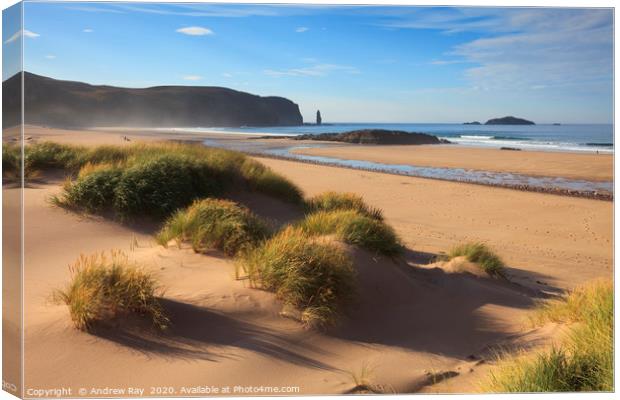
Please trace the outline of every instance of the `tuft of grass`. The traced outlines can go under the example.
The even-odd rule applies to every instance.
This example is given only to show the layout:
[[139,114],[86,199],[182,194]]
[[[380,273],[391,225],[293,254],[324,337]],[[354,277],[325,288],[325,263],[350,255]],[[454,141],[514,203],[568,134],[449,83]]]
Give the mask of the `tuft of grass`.
[[611,282],[603,280],[598,280],[576,288],[567,295],[560,299],[548,300],[539,304],[532,318],[532,322],[536,325],[541,325],[547,322],[564,323],[568,323],[587,322],[591,324],[600,325],[611,321],[612,317],[611,310],[613,310],[613,286]]
[[130,313],[146,315],[152,320],[153,325],[159,329],[164,329],[168,326],[169,321],[158,301],[156,295],[160,290],[153,276],[128,260],[127,256],[121,252],[113,252],[108,256],[103,253],[89,256],[82,255],[70,268],[71,276],[71,281],[65,288],[55,291],[53,296],[56,301],[67,305],[74,325],[78,329],[86,331],[90,330],[96,322],[111,320],[118,316]]
[[351,260],[343,250],[332,244],[320,243],[305,235],[301,230],[292,227],[288,227],[255,248],[243,254],[239,262],[253,285],[275,292],[284,303],[300,310],[302,322],[309,326],[326,327],[335,324],[344,306],[355,297],[355,274]]
[[[137,144],[129,146],[102,146],[89,148],[45,142],[26,146],[27,170],[43,170],[47,168],[62,168],[70,172],[73,178],[65,185],[64,194],[54,199],[56,203],[93,212],[111,209],[122,219],[144,215],[159,218],[165,218],[178,209],[188,206],[195,199],[212,196],[237,187],[249,188],[286,201],[299,203],[303,197],[299,188],[261,164],[237,152],[196,145],[170,143],[154,144]],[[15,170],[13,153],[6,149],[7,156],[5,164],[9,166],[6,171]],[[104,178],[113,175],[114,179],[107,183]]]
[[2,173],[3,181],[8,182],[12,182],[21,180],[21,169],[22,167],[21,163],[22,155],[20,146],[14,144],[8,143],[2,143]]
[[306,207],[309,212],[326,211],[347,210],[351,210],[368,217],[375,219],[379,221],[383,221],[382,211],[380,209],[369,206],[364,202],[361,196],[353,193],[342,193],[331,191],[314,196],[306,201]]
[[230,201],[214,199],[196,200],[191,206],[186,209],[177,211],[173,216],[168,219],[161,231],[157,234],[157,239],[160,244],[166,246],[169,241],[174,239],[180,241],[190,241],[195,252],[204,252],[210,249],[218,249],[230,256],[254,246],[264,240],[269,234],[269,230],[266,224],[258,217],[251,212],[247,208]]
[[116,188],[122,176],[122,171],[118,168],[105,164],[99,164],[94,167],[87,163],[87,166],[81,170],[77,180],[75,182],[70,179],[65,182],[63,191],[60,196],[57,196],[53,199],[56,204],[76,208],[80,208],[90,212],[100,212],[112,207],[114,201]]
[[217,172],[205,161],[193,160],[182,155],[164,154],[166,155],[157,156],[141,159],[124,169],[114,190],[114,208],[121,217],[144,215],[159,217],[166,217],[178,209],[186,206],[197,198],[211,196],[221,193],[224,188],[224,181],[219,177]]
[[456,257],[463,256],[469,261],[478,265],[490,276],[505,277],[504,271],[505,265],[499,256],[498,256],[485,244],[477,242],[472,242],[460,245],[459,245],[451,249],[447,255],[448,260]]
[[246,158],[240,166],[240,171],[242,176],[249,184],[252,189],[257,191],[295,204],[299,204],[303,202],[303,192],[297,186],[287,179],[275,173],[267,167],[252,159]]
[[390,226],[383,222],[359,213],[353,210],[335,210],[333,211],[319,211],[308,215],[298,225],[303,232],[313,236],[322,235],[335,235],[341,240],[347,243],[353,244],[384,255],[391,256],[399,255],[403,249],[401,242],[394,230]]
[[50,142],[41,142],[28,145],[24,149],[25,158],[24,163],[26,170],[42,170],[51,168],[72,169],[78,169],[81,165],[83,159],[82,155],[87,152],[86,148],[80,146],[66,145]]
[[498,392],[564,392],[587,391],[613,391],[613,282],[606,280],[599,280],[578,288],[571,292],[562,300],[553,300],[540,304],[532,321],[538,324],[551,321],[572,324],[570,331],[560,347],[554,347],[550,350],[533,355],[510,358],[503,361],[497,372],[492,373],[485,388],[489,391]]

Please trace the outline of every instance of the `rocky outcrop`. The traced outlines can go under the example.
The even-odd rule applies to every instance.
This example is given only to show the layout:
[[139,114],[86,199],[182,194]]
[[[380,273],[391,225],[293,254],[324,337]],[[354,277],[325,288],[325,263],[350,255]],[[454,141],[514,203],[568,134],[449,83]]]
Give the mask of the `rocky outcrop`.
[[486,122],[485,125],[535,125],[535,123],[531,121],[511,116],[505,116],[507,117],[497,118],[491,119]]
[[474,121],[470,122],[464,122],[463,125],[480,125],[482,124],[478,121]]
[[[303,121],[298,105],[283,97],[263,97],[222,87],[180,86],[161,86],[139,89],[108,86],[97,86],[79,82],[59,80],[24,72],[24,90],[25,120],[27,124],[63,127],[122,126],[135,127],[220,127],[301,125]],[[3,101],[4,127],[17,125],[20,115],[20,100],[13,95]],[[3,81],[3,90],[7,93],[18,93],[21,86],[20,74]]]
[[339,133],[308,134],[290,137],[295,140],[307,140],[330,141],[362,144],[409,145],[450,143],[435,136],[422,133],[399,131],[376,129],[366,129]]

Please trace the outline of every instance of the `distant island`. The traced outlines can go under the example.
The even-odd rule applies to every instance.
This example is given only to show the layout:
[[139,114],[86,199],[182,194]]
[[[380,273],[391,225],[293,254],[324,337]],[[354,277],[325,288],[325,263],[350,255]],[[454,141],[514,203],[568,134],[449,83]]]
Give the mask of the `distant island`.
[[478,121],[474,121],[470,122],[464,122],[463,125],[480,125],[482,124]]
[[507,117],[497,118],[491,119],[486,122],[485,125],[535,125],[535,123],[531,121],[524,119],[511,116],[505,116]]
[[378,129],[365,129],[338,133],[307,134],[291,137],[290,138],[294,140],[306,140],[329,141],[362,144],[404,145],[414,145],[433,144],[450,143],[450,142],[432,135],[421,133],[390,130]]
[[[265,97],[221,87],[193,86],[159,86],[147,88],[128,88],[92,85],[86,83],[60,80],[24,72],[24,105],[27,111],[24,116],[26,124],[65,128],[76,128],[102,126],[143,127],[185,127],[190,126],[217,127],[266,126],[302,126],[303,120],[298,105],[286,98],[271,96]],[[11,127],[21,122],[21,99],[17,96],[5,96],[3,103],[3,127]],[[19,93],[22,85],[20,73],[2,82],[4,93]]]

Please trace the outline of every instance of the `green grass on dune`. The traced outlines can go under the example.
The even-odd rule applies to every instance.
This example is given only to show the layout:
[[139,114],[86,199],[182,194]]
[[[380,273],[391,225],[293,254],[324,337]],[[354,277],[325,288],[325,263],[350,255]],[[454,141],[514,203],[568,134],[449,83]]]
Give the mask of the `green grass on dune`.
[[341,240],[347,243],[356,245],[374,252],[389,256],[396,256],[402,252],[403,247],[393,228],[381,221],[362,214],[357,211],[344,209],[340,210],[337,209],[332,211],[320,211],[309,214],[298,225],[302,231],[307,234],[315,236],[326,235],[335,235]]
[[253,285],[275,292],[283,302],[300,310],[302,321],[310,326],[327,327],[334,324],[346,304],[354,298],[356,290],[355,274],[350,257],[341,249],[332,244],[319,242],[309,237],[297,228],[288,227],[252,250],[243,254],[238,263],[248,276]]
[[122,219],[145,215],[158,218],[165,218],[178,209],[188,206],[196,199],[221,195],[228,190],[249,189],[289,202],[300,203],[302,198],[302,191],[291,182],[254,160],[250,159],[241,153],[197,145],[167,143],[163,144],[137,144],[129,146],[103,146],[88,148],[50,143],[42,143],[26,146],[26,158],[29,162],[27,169],[63,168],[72,176],[65,185],[63,192],[54,200],[57,204],[93,212],[111,211]]
[[496,371],[492,373],[482,389],[491,392],[566,392],[589,391],[614,391],[613,332],[613,281],[601,280],[577,288],[561,300],[553,300],[542,303],[535,312],[533,321],[538,324],[553,322],[571,324],[571,329],[559,347],[555,346],[550,350],[531,355],[525,355],[504,359]]
[[457,257],[464,256],[469,261],[476,264],[491,276],[504,277],[504,271],[505,265],[499,256],[494,253],[488,246],[482,243],[474,242],[459,245],[451,249],[447,256],[449,260]]
[[54,201],[62,205],[78,207],[89,212],[99,212],[112,207],[115,197],[115,190],[118,185],[122,175],[122,169],[109,165],[105,165],[97,168],[89,168],[89,172],[80,174],[76,181],[69,180],[65,182],[62,194],[54,198]]
[[299,204],[303,202],[303,192],[297,186],[287,179],[276,173],[257,161],[247,158],[241,163],[240,170],[241,174],[246,181],[250,184],[251,188],[257,191],[292,203]]
[[146,316],[150,318],[154,326],[160,329],[165,329],[169,323],[168,319],[158,301],[156,296],[160,290],[155,278],[150,274],[128,260],[125,254],[118,252],[113,252],[108,256],[102,253],[89,256],[82,256],[70,267],[71,275],[71,281],[65,288],[55,291],[53,296],[56,301],[67,305],[74,325],[77,329],[89,331],[95,323],[109,321],[119,316],[126,315],[132,313]]
[[124,169],[114,190],[114,208],[120,215],[151,215],[157,217],[166,217],[176,210],[185,206],[190,202],[198,198],[218,195],[224,191],[226,178],[206,161],[192,159],[184,155],[170,154],[146,158],[129,165]]
[[306,207],[309,213],[320,211],[343,211],[348,210],[355,211],[365,216],[381,221],[383,220],[382,210],[369,206],[364,202],[361,196],[353,193],[343,193],[330,191],[314,196],[306,201]]
[[266,223],[252,213],[247,208],[230,201],[213,199],[203,199],[195,202],[186,209],[177,211],[174,215],[167,220],[164,226],[157,236],[158,242],[165,247],[170,240],[189,241],[196,252],[204,252],[211,249],[218,249],[230,256],[249,249],[264,240],[270,233]]
[[20,147],[14,144],[8,143],[2,143],[2,174],[3,182],[10,182],[17,181],[21,179],[21,164],[22,156]]

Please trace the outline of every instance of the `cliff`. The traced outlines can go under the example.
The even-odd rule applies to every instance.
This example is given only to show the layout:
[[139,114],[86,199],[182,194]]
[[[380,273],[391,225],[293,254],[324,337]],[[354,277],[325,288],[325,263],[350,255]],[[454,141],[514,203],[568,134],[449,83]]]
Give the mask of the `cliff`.
[[[298,105],[283,97],[263,97],[222,87],[178,86],[162,86],[139,89],[92,85],[79,82],[58,80],[25,72],[24,77],[25,124],[59,127],[124,126],[143,127],[224,127],[301,125],[303,121]],[[19,122],[20,101],[16,96],[5,96],[3,103],[4,127],[13,126]],[[18,93],[21,85],[20,76],[16,75],[3,82],[4,93]]]

